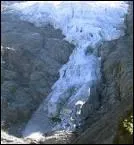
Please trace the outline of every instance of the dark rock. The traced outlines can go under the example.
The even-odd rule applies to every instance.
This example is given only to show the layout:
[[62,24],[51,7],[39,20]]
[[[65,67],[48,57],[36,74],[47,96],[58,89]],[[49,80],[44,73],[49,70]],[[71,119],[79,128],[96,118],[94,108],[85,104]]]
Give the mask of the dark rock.
[[100,84],[98,80],[97,82],[95,81],[94,80],[90,89],[90,95],[88,100],[83,106],[81,112],[82,110],[81,115],[81,116],[84,120],[85,119],[91,115],[91,114],[95,113],[95,112],[100,106],[99,107],[100,103],[100,96],[99,92],[100,94],[99,89],[100,85],[99,87]]
[[[37,28],[29,22],[21,21],[16,13],[12,13],[8,8],[2,13],[1,17],[2,25],[1,41],[2,49],[1,47],[2,71],[1,80],[2,85],[1,89],[2,93],[2,98],[1,96],[2,104],[2,120],[8,123],[9,130],[13,123],[15,128],[15,123],[21,123],[28,120],[33,111],[37,108],[40,103],[48,94],[51,90],[51,87],[58,78],[58,72],[62,65],[67,62],[72,51],[74,47],[73,45],[68,43],[67,41],[63,40],[64,37],[59,29],[55,30],[50,24],[44,27]],[[11,5],[8,2],[7,5]]]
[[[117,40],[109,41],[111,42],[106,42],[101,46],[102,68],[102,81],[100,91],[101,89],[101,103],[99,108],[95,112],[95,109],[90,115],[89,113],[87,120],[83,123],[86,123],[82,126],[83,130],[79,136],[73,143],[78,144],[88,144],[92,142],[92,140],[94,144],[113,144],[116,138],[117,143],[129,143],[133,144],[132,135],[130,134],[122,134],[122,133],[119,127],[120,123],[120,119],[121,121],[131,109],[131,113],[133,113],[133,78],[133,20],[133,10],[132,5],[133,7],[133,2],[132,2],[129,9],[130,13],[127,15],[126,24],[127,26],[126,35],[122,37]],[[87,104],[87,106],[85,112],[88,112],[90,108],[90,104]]]

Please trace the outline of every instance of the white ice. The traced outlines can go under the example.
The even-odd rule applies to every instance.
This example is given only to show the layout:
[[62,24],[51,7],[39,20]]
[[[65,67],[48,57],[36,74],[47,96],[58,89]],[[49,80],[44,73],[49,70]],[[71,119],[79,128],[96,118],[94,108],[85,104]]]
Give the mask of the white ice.
[[60,70],[60,77],[58,81],[53,85],[51,94],[49,94],[48,111],[48,117],[54,117],[58,115],[62,120],[55,128],[71,129],[70,130],[74,129],[76,125],[74,121],[79,118],[75,117],[81,113],[81,108],[90,96],[90,87],[92,84],[92,80],[99,80],[101,76],[100,73],[100,58],[94,55],[94,53],[86,56],[85,52],[88,46],[92,47],[95,52],[97,48],[96,46],[104,41],[108,41],[116,39],[124,35],[124,17],[127,12],[128,5],[122,1],[93,1],[89,2],[85,1],[68,2],[63,1],[53,3],[52,1],[46,2],[30,1],[32,2],[26,2],[19,4],[14,4],[12,7],[17,10],[20,16],[20,19],[34,23],[38,27],[43,26],[49,23],[53,25],[56,28],[60,28],[65,36],[66,36],[66,40],[72,43],[76,46],[68,61]]

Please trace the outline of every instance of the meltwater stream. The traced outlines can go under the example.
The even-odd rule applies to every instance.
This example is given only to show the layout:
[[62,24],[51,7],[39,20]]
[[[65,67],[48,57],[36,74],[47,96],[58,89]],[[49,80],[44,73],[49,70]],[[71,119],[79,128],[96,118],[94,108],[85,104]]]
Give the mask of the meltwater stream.
[[[128,5],[124,2],[120,1],[107,1],[77,2],[63,2],[61,1],[57,3],[49,2],[39,2],[35,1],[31,2],[30,1],[19,4],[15,4],[12,6],[15,11],[17,11],[20,16],[20,19],[34,23],[38,27],[42,27],[47,24],[50,24],[57,28],[61,29],[64,35],[66,40],[72,43],[76,46],[71,55],[68,62],[60,69],[60,77],[56,83],[52,87],[52,91],[44,102],[35,113],[29,122],[23,134],[25,138],[26,137],[37,138],[38,135],[51,130],[58,130],[62,129],[67,130],[75,130],[75,127],[80,124],[81,116],[81,109],[90,96],[91,94],[90,89],[93,83],[94,82],[99,80],[101,76],[100,71],[101,58],[98,54],[98,46],[104,42],[102,41],[110,41],[118,38],[124,35],[124,31],[125,27],[124,22],[124,17],[127,12]],[[56,122],[55,124],[50,121],[57,118],[61,121]]]

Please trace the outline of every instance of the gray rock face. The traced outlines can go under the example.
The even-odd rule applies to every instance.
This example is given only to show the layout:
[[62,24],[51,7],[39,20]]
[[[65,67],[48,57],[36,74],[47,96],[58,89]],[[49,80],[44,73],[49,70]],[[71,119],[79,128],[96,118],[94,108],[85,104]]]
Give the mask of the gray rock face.
[[60,30],[55,30],[52,26],[48,25],[39,29],[30,23],[23,21],[19,20],[19,16],[14,13],[6,12],[4,11],[2,14],[2,29],[1,46],[2,44],[1,53],[1,60],[2,58],[1,65],[2,65],[1,70],[1,83],[2,89],[1,87],[2,92],[1,96],[2,104],[2,120],[10,127],[14,123],[20,123],[25,120],[28,120],[32,113],[37,107],[45,96],[51,91],[51,87],[54,82],[58,79],[58,72],[62,65],[67,62],[72,51],[74,47],[73,45],[68,43],[67,41],[63,40],[64,36],[62,34]]
[[[102,67],[101,72],[102,70],[102,74],[101,95],[101,106],[95,111],[91,113],[93,114],[88,113],[88,119],[84,122],[87,122],[82,127],[83,131],[80,135],[73,143],[78,144],[87,144],[91,143],[96,144],[113,144],[116,136],[119,145],[120,143],[124,144],[128,144],[129,141],[132,144],[131,136],[125,136],[125,132],[124,134],[118,131],[120,127],[121,129],[120,123],[120,119],[124,118],[128,113],[129,112],[133,113],[133,78],[133,23],[133,3],[130,3],[130,5],[129,14],[127,15],[126,24],[127,26],[126,35],[122,37],[117,40],[106,42],[101,46]],[[87,108],[86,106],[83,111],[88,112],[90,105],[91,104],[87,104]]]
[[100,106],[100,85],[101,85],[99,81],[94,81],[92,84],[92,85],[90,89],[91,94],[90,97],[89,97],[87,102],[83,105],[82,110],[81,117],[82,119],[86,119],[87,118],[95,112]]

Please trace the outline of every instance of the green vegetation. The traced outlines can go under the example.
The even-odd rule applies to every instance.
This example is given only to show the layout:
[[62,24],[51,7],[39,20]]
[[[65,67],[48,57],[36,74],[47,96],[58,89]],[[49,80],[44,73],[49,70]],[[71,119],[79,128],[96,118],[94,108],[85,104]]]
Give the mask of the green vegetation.
[[120,122],[117,134],[114,141],[115,144],[133,144],[133,115],[132,111],[128,113],[127,116],[124,117]]
[[129,132],[127,133],[133,134],[133,116],[131,114],[128,118],[123,121],[123,124],[122,124],[125,130]]

